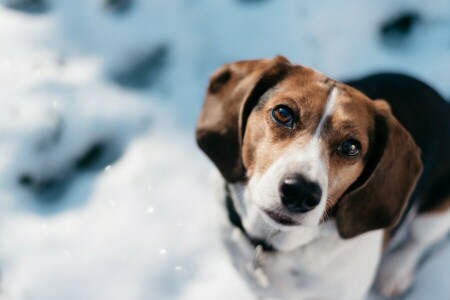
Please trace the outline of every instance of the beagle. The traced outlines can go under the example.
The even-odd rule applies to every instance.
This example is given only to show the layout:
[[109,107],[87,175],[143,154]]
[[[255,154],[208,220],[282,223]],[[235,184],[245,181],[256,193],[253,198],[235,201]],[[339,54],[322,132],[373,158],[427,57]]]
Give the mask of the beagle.
[[[196,129],[197,144],[214,163],[222,175],[224,192],[221,199],[229,219],[225,237],[235,265],[253,288],[258,297],[264,299],[363,299],[374,282],[377,290],[384,296],[398,296],[411,287],[418,262],[426,250],[445,236],[450,230],[450,105],[432,88],[413,78],[396,74],[380,74],[345,83],[334,80],[310,68],[292,64],[284,57],[279,56],[272,59],[241,61],[224,65],[212,75]],[[393,250],[385,251],[399,233],[402,227],[406,233]]]

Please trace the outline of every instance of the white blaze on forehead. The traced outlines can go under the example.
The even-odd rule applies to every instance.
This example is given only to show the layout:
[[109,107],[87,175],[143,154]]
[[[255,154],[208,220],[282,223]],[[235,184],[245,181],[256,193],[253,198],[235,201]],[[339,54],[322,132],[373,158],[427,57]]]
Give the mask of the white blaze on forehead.
[[333,86],[329,95],[327,99],[326,106],[318,125],[313,136],[313,139],[317,139],[320,135],[324,125],[326,119],[332,112],[334,108],[336,101],[338,92],[337,87]]
[[[326,146],[320,138],[326,119],[335,111],[339,91],[334,85],[330,90],[323,113],[311,139],[305,144],[300,145],[293,143],[285,150],[284,154],[274,161],[268,169],[263,173],[257,176],[253,175],[249,182],[249,193],[245,194],[246,204],[250,211],[253,206],[259,221],[255,222],[249,213],[243,222],[248,232],[254,233],[256,232],[261,233],[261,222],[264,218],[261,217],[261,211],[268,211],[278,210],[283,208],[279,191],[279,184],[286,176],[294,174],[299,174],[303,176],[308,180],[316,183],[321,187],[322,191],[321,201],[314,209],[306,213],[300,214],[295,214],[294,218],[300,224],[307,227],[313,227],[317,226],[322,218],[326,208],[328,193],[328,168],[326,156]],[[288,231],[286,228],[280,225],[275,228],[284,232]],[[269,223],[269,228],[273,229],[274,225]],[[280,246],[281,241],[276,245]]]

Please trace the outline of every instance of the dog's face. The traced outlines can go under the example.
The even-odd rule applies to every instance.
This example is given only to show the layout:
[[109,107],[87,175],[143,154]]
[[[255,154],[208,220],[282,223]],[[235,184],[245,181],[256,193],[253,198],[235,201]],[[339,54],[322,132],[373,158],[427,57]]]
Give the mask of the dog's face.
[[[243,189],[242,195],[245,205],[244,226],[251,227],[252,222],[264,222],[280,231],[290,231],[300,228],[315,228],[329,216],[336,217],[338,229],[343,237],[351,237],[369,230],[390,226],[396,223],[421,171],[419,151],[410,136],[391,114],[388,104],[383,100],[372,101],[355,89],[333,80],[314,70],[289,63],[285,58],[278,57],[270,60],[246,61],[223,66],[212,77],[197,128],[197,139],[200,146],[215,163],[228,182],[240,182]],[[245,228],[251,233],[253,228]]]
[[304,68],[296,70],[289,76],[264,93],[248,118],[242,144],[242,162],[248,178],[248,188],[253,202],[262,212],[281,225],[290,226],[301,225],[310,227],[318,225],[328,208],[332,207],[349,186],[358,178],[364,168],[370,137],[374,127],[373,121],[370,117],[370,101],[361,94],[329,79],[314,70]]

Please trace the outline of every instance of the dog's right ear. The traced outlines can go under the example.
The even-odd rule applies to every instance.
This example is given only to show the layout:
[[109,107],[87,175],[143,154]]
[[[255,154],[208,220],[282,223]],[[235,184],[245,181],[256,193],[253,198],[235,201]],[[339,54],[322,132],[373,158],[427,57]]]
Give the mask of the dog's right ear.
[[229,182],[235,182],[241,180],[245,177],[245,171],[241,157],[241,146],[247,118],[261,96],[270,88],[274,86],[285,77],[289,69],[290,64],[288,60],[280,55],[272,59],[267,59],[247,61],[241,61],[225,65],[218,69],[211,77],[202,110],[196,125],[196,137],[198,145],[215,164],[225,179]]

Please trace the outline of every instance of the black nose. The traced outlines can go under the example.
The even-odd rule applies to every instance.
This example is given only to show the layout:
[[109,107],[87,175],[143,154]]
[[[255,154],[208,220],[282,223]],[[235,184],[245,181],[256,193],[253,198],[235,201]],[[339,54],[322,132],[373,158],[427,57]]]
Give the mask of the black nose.
[[305,179],[302,175],[292,175],[284,178],[281,182],[279,187],[279,191],[281,198],[283,204],[289,211],[297,213],[303,213],[311,210],[316,207],[319,203],[321,198],[322,193],[321,189],[318,184]]

